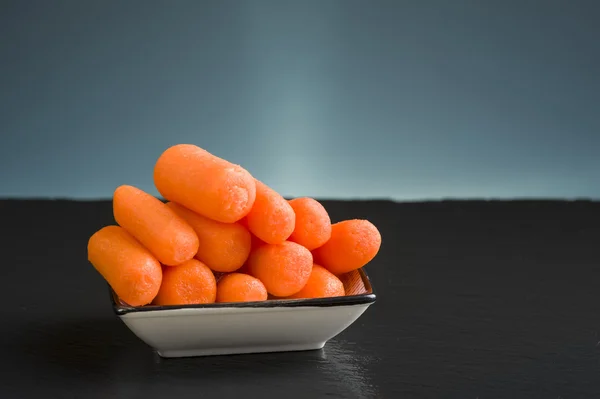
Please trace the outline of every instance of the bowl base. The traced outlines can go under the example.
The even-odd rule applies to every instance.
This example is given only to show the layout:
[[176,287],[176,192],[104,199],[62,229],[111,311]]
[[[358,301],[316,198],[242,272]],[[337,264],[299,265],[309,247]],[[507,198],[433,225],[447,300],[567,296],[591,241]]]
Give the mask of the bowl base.
[[204,356],[230,355],[241,354],[263,353],[280,352],[305,351],[322,349],[326,342],[316,342],[318,343],[280,345],[262,346],[224,347],[226,348],[193,349],[173,350],[157,351],[159,356],[165,358],[197,357]]

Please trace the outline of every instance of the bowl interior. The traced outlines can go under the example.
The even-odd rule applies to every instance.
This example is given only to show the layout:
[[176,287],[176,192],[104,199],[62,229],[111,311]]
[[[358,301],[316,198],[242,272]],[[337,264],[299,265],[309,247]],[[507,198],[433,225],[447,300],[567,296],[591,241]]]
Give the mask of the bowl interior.
[[[150,305],[134,307],[129,305],[120,299],[116,293],[109,287],[110,295],[114,310],[117,314],[121,314],[140,311],[150,311],[189,308],[243,307],[275,307],[320,306],[348,305],[375,302],[375,295],[371,283],[365,271],[361,268],[338,276],[344,285],[346,296],[342,297],[306,299],[285,299],[271,298],[267,301],[255,302],[231,303],[222,303],[164,306]],[[217,280],[225,274],[215,273]]]

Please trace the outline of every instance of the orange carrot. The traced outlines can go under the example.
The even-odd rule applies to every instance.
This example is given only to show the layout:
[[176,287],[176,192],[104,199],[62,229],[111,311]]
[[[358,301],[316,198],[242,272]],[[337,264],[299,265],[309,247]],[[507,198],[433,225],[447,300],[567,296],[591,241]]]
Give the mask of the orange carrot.
[[372,260],[378,252],[381,244],[381,235],[375,226],[367,220],[361,220],[355,219],[340,222],[332,225],[331,238],[322,246],[313,251],[315,262],[326,268],[334,274],[339,275],[362,267]]
[[158,159],[154,169],[154,182],[160,194],[170,201],[178,203],[191,210],[204,216],[221,222],[230,223],[235,222],[248,214],[255,200],[256,192],[255,182],[249,172],[196,146],[187,144],[180,144],[169,148]]
[[[266,243],[261,240],[255,236],[256,235],[251,234],[251,252],[255,250],[257,248],[262,245],[266,245]],[[247,260],[241,268],[237,269],[236,271],[237,273],[250,274]]]
[[326,269],[316,264],[313,264],[312,272],[305,286],[297,293],[289,297],[290,299],[311,298],[326,298],[331,297],[344,296],[345,294],[344,286],[340,279]]
[[195,231],[199,239],[199,245],[197,253],[195,257],[215,271],[220,272],[232,272],[240,268],[248,258],[251,248],[251,236],[247,229],[238,223],[224,223],[212,220],[204,216],[198,214],[176,203],[171,202],[166,205],[187,222]]
[[[265,244],[265,242],[252,233],[250,233],[251,235],[251,248],[254,249],[261,245]],[[246,216],[239,221],[237,222],[242,225],[247,229],[249,230],[248,221]]]
[[249,275],[240,273],[230,273],[219,280],[217,287],[217,295],[216,302],[242,302],[263,301],[267,300],[268,295],[264,284],[258,279]]
[[125,185],[117,188],[114,194],[113,203],[113,210],[115,219],[119,225],[125,229],[146,247],[163,265],[175,266],[193,258],[197,251],[199,244],[197,235],[189,224],[158,199],[134,187]]
[[164,269],[162,285],[153,303],[160,306],[172,305],[201,304],[214,303],[216,298],[216,279],[211,270],[204,264],[196,259],[192,259],[176,267],[169,267]]
[[291,235],[294,230],[295,222],[295,215],[293,210],[289,203],[278,193],[260,181],[256,180],[256,200],[250,212],[247,216],[247,222],[250,232],[266,243],[273,244],[279,244],[286,240]]
[[328,241],[331,235],[331,223],[329,215],[323,206],[317,201],[311,198],[304,197],[291,200],[289,202],[296,215],[294,231],[289,238],[289,240],[304,246],[309,250],[313,250],[321,246]]
[[265,286],[268,292],[274,296],[283,297],[293,295],[302,289],[308,280],[312,269],[313,261],[311,253],[301,245],[288,241],[278,244],[266,244],[259,247],[252,251],[247,263],[251,275],[259,279]]
[[162,273],[161,266],[157,259],[132,236],[119,226],[108,226],[101,229],[91,236],[88,243],[88,260],[109,284],[121,300],[132,306],[141,306],[152,302],[159,290],[162,279]]

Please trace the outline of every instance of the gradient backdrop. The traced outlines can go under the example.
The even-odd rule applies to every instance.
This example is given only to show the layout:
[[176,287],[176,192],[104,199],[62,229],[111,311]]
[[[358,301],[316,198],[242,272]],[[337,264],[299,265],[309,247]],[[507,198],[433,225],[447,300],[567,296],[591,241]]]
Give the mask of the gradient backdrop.
[[600,1],[455,0],[371,1],[334,0],[142,1],[0,1],[0,197],[44,197],[107,198],[119,184],[132,184],[156,194],[152,181],[152,166],[162,150],[175,143],[193,143],[248,168],[252,173],[287,196],[350,197],[389,197],[397,199],[431,199],[447,197],[600,197]]

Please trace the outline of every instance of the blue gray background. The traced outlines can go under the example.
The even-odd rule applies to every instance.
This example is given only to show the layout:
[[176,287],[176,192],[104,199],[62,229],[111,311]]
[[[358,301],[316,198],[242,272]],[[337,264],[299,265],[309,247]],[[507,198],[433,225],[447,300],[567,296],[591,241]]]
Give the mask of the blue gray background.
[[0,1],[0,197],[46,197],[107,198],[119,184],[132,184],[156,194],[152,181],[152,166],[162,150],[175,143],[193,143],[243,166],[286,196],[307,195],[332,198],[385,197],[399,199],[549,197],[600,197],[600,1],[468,1],[464,0],[364,1],[343,0],[251,1],[54,1]]

